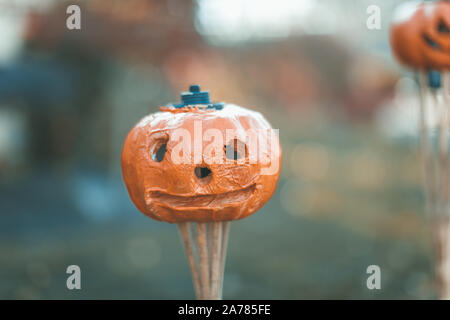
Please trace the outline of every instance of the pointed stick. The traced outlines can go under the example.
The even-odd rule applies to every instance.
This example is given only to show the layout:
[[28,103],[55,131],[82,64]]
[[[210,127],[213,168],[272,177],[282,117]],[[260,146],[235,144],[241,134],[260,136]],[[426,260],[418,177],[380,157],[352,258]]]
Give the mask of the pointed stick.
[[[431,211],[431,225],[432,239],[434,258],[434,270],[439,299],[450,299],[450,222],[448,213],[449,201],[449,180],[448,147],[449,112],[449,90],[448,75],[443,75],[443,85],[442,92],[444,105],[440,104],[437,96],[437,92],[433,89],[432,96],[436,111],[439,117],[438,128],[438,140],[436,153],[429,165],[437,171],[427,171],[427,175],[430,177],[429,192],[431,196],[428,200]],[[422,96],[425,95],[428,89],[422,72],[421,82],[423,91]],[[421,118],[425,119],[425,116],[421,114]],[[437,163],[434,161],[437,157]]]
[[[430,233],[432,245],[435,278],[437,287],[440,287],[440,276],[439,272],[440,252],[440,242],[436,231],[439,224],[437,222],[437,211],[438,199],[437,190],[439,186],[437,181],[439,176],[436,171],[438,167],[435,163],[434,153],[430,145],[430,137],[428,131],[427,111],[429,111],[427,107],[428,105],[427,101],[429,90],[427,80],[427,74],[424,70],[419,73],[420,87],[420,114],[419,116],[421,153],[423,166],[426,204],[426,213],[431,222],[430,229]],[[433,111],[438,112],[435,93],[432,97],[435,103]]]
[[222,277],[221,259],[222,259],[221,255],[222,243],[222,222],[212,222],[212,241],[211,246],[212,250],[211,261],[211,276],[210,299],[220,299],[221,294],[220,293]]
[[220,264],[220,268],[221,272],[220,272],[222,279],[221,277],[220,284],[219,295],[218,299],[222,299],[223,289],[223,282],[225,266],[228,242],[229,235],[230,223],[229,221],[224,221],[222,224],[222,239],[221,243]]
[[[193,238],[194,231],[193,224],[188,222],[180,223],[178,225],[185,249],[192,275],[194,286],[196,293],[197,299],[222,299],[223,278],[225,263],[229,230],[229,221],[225,222],[197,223],[197,244]],[[198,254],[198,260],[195,256],[195,248]]]
[[[208,222],[207,225],[207,246],[208,250],[209,266],[211,267],[213,251],[213,228],[214,222]],[[211,275],[211,269],[210,271],[210,277]]]
[[436,181],[435,183],[436,178],[433,166],[433,161],[432,152],[429,139],[427,119],[427,95],[428,89],[426,72],[422,71],[419,73],[420,87],[420,112],[419,116],[420,136],[421,153],[423,165],[425,189],[425,193],[427,213],[428,216],[433,215],[435,212]]
[[200,286],[198,266],[197,260],[195,256],[192,234],[191,231],[191,223],[187,222],[178,223],[179,232],[183,241],[184,246],[192,276],[195,291],[197,299],[202,299],[202,294]]
[[441,210],[440,214],[447,215],[449,197],[448,190],[449,179],[448,174],[449,174],[448,161],[448,131],[449,127],[448,122],[449,118],[448,114],[448,110],[450,106],[449,95],[449,82],[448,76],[445,72],[442,76],[442,84],[443,82],[442,92],[444,103],[442,107],[442,111],[440,127],[439,160],[441,170],[440,174],[441,178]]
[[444,300],[450,300],[450,218],[437,217],[434,221],[435,243],[435,254],[436,258],[435,271],[436,282],[439,298],[439,299]]
[[209,277],[210,275],[209,284],[210,288],[209,295],[208,299],[213,299],[214,294],[212,290],[212,285],[211,281],[212,275],[212,266],[213,252],[214,248],[213,245],[213,241],[214,233],[213,235],[214,222],[209,222],[206,224],[207,234],[207,243],[208,255],[208,259]]
[[209,268],[208,249],[207,232],[206,223],[202,222],[197,222],[197,238],[199,258],[200,274],[200,284],[202,292],[202,299],[210,299],[209,286]]
[[[437,157],[433,156],[434,152],[430,147],[429,142],[430,138],[428,134],[426,111],[427,104],[426,99],[429,91],[426,72],[420,72],[421,95],[420,126],[422,153],[425,171],[425,187],[427,207],[427,211],[431,224],[431,237],[433,250],[434,274],[439,297],[441,300],[449,297],[448,293],[450,285],[444,266],[450,255],[448,252],[448,247],[445,230],[449,230],[446,219],[442,219],[443,208],[445,207],[445,202],[448,185],[448,180],[442,176],[443,172],[447,177],[446,168],[447,157],[446,129],[447,124],[444,122],[447,117],[445,107],[439,109],[439,102],[436,91],[431,92],[434,106],[433,111],[441,116],[438,125],[438,144]],[[448,258],[445,254],[449,254]]]
[[450,88],[449,79],[449,75],[445,73],[442,76],[442,92],[444,103],[441,116],[439,142],[439,160],[441,181],[440,200],[440,211],[438,216],[436,216],[435,227],[435,249],[437,261],[436,262],[436,275],[439,292],[439,299],[450,300],[450,219],[448,210],[449,206],[449,188],[448,147],[448,133],[449,127],[448,123],[449,117],[448,111],[450,106],[449,92]]

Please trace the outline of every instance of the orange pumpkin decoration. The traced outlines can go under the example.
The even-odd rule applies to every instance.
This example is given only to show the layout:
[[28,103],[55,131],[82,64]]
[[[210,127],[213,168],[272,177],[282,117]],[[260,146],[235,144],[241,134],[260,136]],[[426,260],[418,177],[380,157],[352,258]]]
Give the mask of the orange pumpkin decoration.
[[[280,172],[281,154],[278,136],[261,154],[265,160],[250,161],[250,149],[242,135],[248,129],[256,130],[267,138],[271,127],[261,114],[232,104],[210,104],[209,97],[199,97],[206,92],[200,92],[198,86],[191,86],[191,92],[182,95],[185,104],[159,108],[162,111],[145,116],[130,132],[125,141],[121,157],[123,177],[131,199],[140,211],[151,218],[172,223],[187,222],[229,221],[244,218],[256,211],[267,202],[275,191]],[[196,134],[202,136],[209,129],[214,129],[216,140],[219,133],[224,139],[220,149],[210,147],[212,142],[202,139],[191,147],[186,147],[181,141],[190,143]],[[263,168],[272,166],[277,169],[271,174],[262,174]],[[226,142],[227,130],[235,130],[234,138]],[[189,137],[186,142],[180,136],[186,137],[186,132]],[[200,156],[193,151],[200,149]],[[201,132],[197,129],[201,123]]]
[[390,30],[390,38],[392,50],[399,61],[408,66],[417,69],[427,70],[432,69],[442,71],[450,69],[450,3],[446,1],[438,1],[440,2],[427,3],[409,2],[402,5],[397,9],[396,16]]

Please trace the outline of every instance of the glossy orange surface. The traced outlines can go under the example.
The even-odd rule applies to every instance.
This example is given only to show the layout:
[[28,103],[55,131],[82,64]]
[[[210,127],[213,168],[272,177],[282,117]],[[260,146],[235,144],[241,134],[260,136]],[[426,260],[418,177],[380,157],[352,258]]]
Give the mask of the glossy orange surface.
[[[172,223],[187,221],[225,221],[245,218],[259,209],[270,199],[275,190],[279,178],[281,163],[281,151],[277,134],[271,142],[270,137],[270,125],[261,114],[235,105],[228,104],[221,110],[204,110],[196,108],[183,109],[161,108],[161,111],[145,117],[132,129],[126,138],[122,153],[122,165],[123,177],[131,199],[140,211],[151,218]],[[257,153],[246,139],[249,128],[257,131],[267,143],[258,147]],[[234,132],[230,139],[229,132]]]

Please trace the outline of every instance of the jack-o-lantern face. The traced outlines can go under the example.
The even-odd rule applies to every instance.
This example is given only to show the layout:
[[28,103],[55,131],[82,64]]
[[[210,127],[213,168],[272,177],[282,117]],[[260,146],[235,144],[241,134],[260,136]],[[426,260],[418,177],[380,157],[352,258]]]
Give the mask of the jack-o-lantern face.
[[[122,163],[123,177],[131,199],[140,211],[154,219],[173,223],[187,221],[223,221],[241,219],[253,213],[266,203],[274,193],[280,173],[281,153],[278,138],[270,139],[271,127],[261,114],[233,105],[228,104],[219,110],[210,110],[193,107],[177,109],[173,108],[161,108],[161,112],[154,113],[142,119],[127,136],[122,153]],[[250,160],[252,149],[248,144],[247,132],[256,132],[268,141],[262,150],[258,144],[259,157],[254,161]],[[232,131],[232,138],[226,140]],[[270,167],[275,169],[263,172]]]
[[450,69],[450,2],[443,1],[432,3],[407,3],[398,9],[399,18],[392,23],[390,34],[392,49],[399,61],[408,66],[418,69],[432,69],[442,71]]

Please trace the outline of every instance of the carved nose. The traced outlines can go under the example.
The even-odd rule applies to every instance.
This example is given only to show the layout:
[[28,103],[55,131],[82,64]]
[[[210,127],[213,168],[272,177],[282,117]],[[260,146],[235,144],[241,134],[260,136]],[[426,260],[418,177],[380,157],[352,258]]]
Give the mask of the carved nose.
[[208,167],[196,167],[194,171],[197,178],[201,180],[203,180],[211,176],[212,172],[211,171]]

